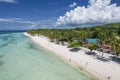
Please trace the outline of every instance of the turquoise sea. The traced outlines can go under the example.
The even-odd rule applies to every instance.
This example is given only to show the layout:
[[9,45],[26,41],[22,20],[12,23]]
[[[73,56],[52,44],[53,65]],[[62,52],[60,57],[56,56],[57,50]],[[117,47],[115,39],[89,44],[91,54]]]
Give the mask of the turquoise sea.
[[0,34],[0,80],[94,80],[89,76],[88,76],[83,73],[72,67],[68,64],[64,62],[58,57],[54,55],[50,52],[40,47],[39,47],[31,41],[28,37],[24,36],[22,32],[19,32],[15,33],[6,33]]

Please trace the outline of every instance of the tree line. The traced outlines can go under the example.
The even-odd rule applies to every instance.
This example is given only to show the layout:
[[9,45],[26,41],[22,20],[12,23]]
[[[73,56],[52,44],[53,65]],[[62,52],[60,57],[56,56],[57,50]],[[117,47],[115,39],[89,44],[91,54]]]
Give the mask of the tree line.
[[111,46],[111,50],[114,51],[117,56],[120,54],[120,23],[112,23],[110,24],[101,25],[97,26],[89,27],[82,28],[66,29],[42,29],[28,30],[27,32],[32,35],[39,35],[37,36],[42,35],[46,36],[52,41],[58,43],[64,44],[65,43],[69,43],[67,44],[71,47],[75,47],[73,48],[79,47],[85,45],[82,43],[86,41],[86,39],[90,38],[94,39],[98,39],[100,40],[98,44],[96,44],[88,43],[86,47],[87,47],[92,50],[97,48],[101,48],[103,46],[101,45],[106,45]]

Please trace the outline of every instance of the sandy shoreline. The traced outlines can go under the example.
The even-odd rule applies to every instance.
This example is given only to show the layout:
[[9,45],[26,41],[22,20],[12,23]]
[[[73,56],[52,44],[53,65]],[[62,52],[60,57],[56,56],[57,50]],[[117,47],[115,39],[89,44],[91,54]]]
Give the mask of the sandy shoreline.
[[[79,52],[74,52],[70,51],[70,49],[66,47],[68,46],[64,46],[50,42],[48,38],[43,36],[32,36],[26,33],[23,34],[31,38],[34,42],[43,47],[53,52],[57,55],[61,57],[67,61],[71,64],[77,67],[81,68],[85,71],[88,72],[96,77],[100,80],[120,80],[120,75],[119,77],[120,69],[120,65],[112,61],[106,62],[105,62],[95,59],[95,57],[88,55],[86,55],[84,50],[83,49],[78,51]],[[106,79],[110,76],[112,77],[110,79]]]

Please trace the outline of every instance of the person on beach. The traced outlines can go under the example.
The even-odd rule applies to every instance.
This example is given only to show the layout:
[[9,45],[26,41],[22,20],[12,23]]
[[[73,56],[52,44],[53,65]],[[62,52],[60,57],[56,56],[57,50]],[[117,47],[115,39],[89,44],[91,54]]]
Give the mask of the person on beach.
[[68,60],[71,62],[71,59]]
[[111,79],[111,75],[110,77],[109,75],[107,79]]
[[88,64],[88,62],[86,62],[86,67]]

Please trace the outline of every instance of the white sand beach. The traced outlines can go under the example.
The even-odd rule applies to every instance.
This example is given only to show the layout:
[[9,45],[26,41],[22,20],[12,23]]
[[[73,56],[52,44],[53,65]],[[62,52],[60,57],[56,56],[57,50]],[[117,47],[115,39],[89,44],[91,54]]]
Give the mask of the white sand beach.
[[[47,49],[53,52],[58,56],[59,56],[65,60],[69,62],[67,63],[69,63],[81,69],[82,69],[87,72],[93,75],[99,79],[97,80],[120,80],[120,74],[119,76],[120,70],[120,65],[117,63],[110,60],[111,61],[103,61],[96,59],[96,57],[90,55],[86,55],[85,52],[84,48],[78,51],[79,52],[74,52],[70,51],[70,47],[69,49],[66,45],[56,44],[52,42],[50,42],[50,41],[47,37],[41,36],[32,36],[26,33],[23,34],[31,38],[34,42],[43,47],[46,49]],[[108,56],[106,55],[105,55],[106,57]],[[110,77],[110,79],[107,78]]]

